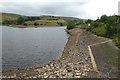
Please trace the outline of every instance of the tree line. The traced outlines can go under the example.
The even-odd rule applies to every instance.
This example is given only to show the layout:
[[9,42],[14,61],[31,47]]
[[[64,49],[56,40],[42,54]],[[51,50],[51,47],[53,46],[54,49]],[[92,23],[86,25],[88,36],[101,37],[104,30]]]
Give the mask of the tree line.
[[120,16],[116,15],[111,16],[103,15],[102,16],[94,21],[89,19],[86,21],[86,23],[88,26],[87,30],[99,36],[101,36],[113,39],[114,43],[120,48]]
[[29,21],[38,20],[41,18],[39,17],[33,17],[25,16],[21,16],[16,20],[6,20],[1,23],[4,25],[10,25],[14,24],[19,25],[28,25],[24,23],[26,22],[24,21]]
[[[95,20],[88,19],[85,23],[84,23],[80,23],[81,27],[82,28],[86,29],[86,30],[91,32],[95,34],[96,35],[109,38],[113,39],[113,41],[116,45],[117,46],[120,48],[120,16],[116,15],[109,16],[105,15],[102,15],[101,17]],[[67,29],[72,29],[76,27],[77,26],[75,21],[67,21],[68,25],[67,24]],[[84,27],[83,28],[83,24],[86,26]]]

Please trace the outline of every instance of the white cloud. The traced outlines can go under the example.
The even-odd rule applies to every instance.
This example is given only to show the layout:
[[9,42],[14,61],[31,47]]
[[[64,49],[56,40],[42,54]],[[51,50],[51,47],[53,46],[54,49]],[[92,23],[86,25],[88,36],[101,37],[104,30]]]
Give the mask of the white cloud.
[[0,2],[2,5],[0,7],[1,8],[3,12],[8,12],[17,13],[25,15],[40,15],[47,14],[56,15],[67,16],[71,16],[83,18],[89,18],[96,19],[96,18],[101,16],[101,15],[105,14],[109,15],[118,14],[118,1],[120,0],[4,0],[0,1]]
[[89,3],[84,5],[84,7],[83,7],[88,16],[89,18],[89,16],[94,18],[98,18],[97,17],[102,15],[105,14],[109,15],[118,14],[118,0],[94,0],[90,2]]
[[120,2],[119,0],[118,9],[118,15],[120,15]]

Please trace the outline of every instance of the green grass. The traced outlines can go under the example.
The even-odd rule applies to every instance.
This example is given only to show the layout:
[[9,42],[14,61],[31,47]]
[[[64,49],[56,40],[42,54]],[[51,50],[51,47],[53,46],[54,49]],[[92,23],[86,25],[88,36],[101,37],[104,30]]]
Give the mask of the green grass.
[[109,76],[117,76],[119,67],[118,64],[119,66],[118,53],[118,48],[115,47],[113,43],[112,45],[112,42],[107,42],[107,43],[95,45],[93,46],[91,46],[92,52],[96,62],[98,70],[108,75],[109,72]]
[[[116,48],[112,48],[114,47],[112,44],[112,46],[108,43],[104,43],[106,44],[102,44],[96,45],[92,47],[93,49],[93,50],[97,50],[96,56],[97,54],[100,55],[96,57],[100,57],[101,57],[103,61],[107,63],[108,64],[114,65],[118,64],[118,50]],[[94,55],[94,51],[93,52]],[[99,58],[97,58],[97,59],[98,59]]]
[[75,28],[87,29],[89,27],[85,24],[81,23],[80,25],[76,25]]
[[106,30],[104,26],[99,27],[95,28],[92,30],[92,34],[93,33],[100,36],[104,36],[106,34]]
[[36,20],[34,21],[26,21],[25,23],[29,25],[34,25],[34,23],[39,23],[37,24],[41,25],[54,26],[60,25],[58,24],[61,23],[64,25],[66,25],[66,21],[62,20]]
[[17,20],[21,15],[16,14],[4,13],[0,13],[0,22],[3,21],[7,20],[12,21],[13,20]]

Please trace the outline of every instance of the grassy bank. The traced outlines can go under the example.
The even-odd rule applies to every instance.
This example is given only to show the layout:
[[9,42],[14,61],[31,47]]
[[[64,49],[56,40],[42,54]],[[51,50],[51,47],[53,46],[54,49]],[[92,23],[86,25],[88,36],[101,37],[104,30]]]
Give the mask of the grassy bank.
[[71,23],[73,24],[73,22],[70,23],[69,22],[70,26],[66,27],[68,28],[72,28],[70,29],[78,27],[79,28],[85,29],[90,32],[96,35],[112,39],[114,44],[118,47],[120,48],[120,26],[119,28],[120,24],[120,16],[115,15],[111,16],[102,15],[101,17],[95,20],[91,20],[89,19],[84,23],[79,23],[79,24],[75,22],[74,23],[75,25],[71,25]]
[[91,46],[92,52],[94,56],[97,66],[98,70],[103,72],[104,73],[108,75],[109,78],[110,76],[113,77],[113,78],[118,76],[118,50],[111,42],[107,42],[107,43],[95,45],[93,46]]
[[64,20],[37,20],[33,21],[26,21],[25,23],[26,25],[30,25],[43,26],[63,26],[67,25],[66,21]]
[[[117,75],[118,71],[118,70],[116,69],[120,69],[120,67],[118,68],[118,65],[120,65],[118,62],[118,50],[114,49],[113,46],[116,45],[119,49],[120,47],[120,26],[119,28],[120,24],[120,16],[112,15],[114,16],[108,16],[104,15],[100,17],[100,19],[93,20],[89,20],[89,19],[84,23],[79,23],[78,26],[75,22],[74,24],[76,24],[72,26],[72,29],[77,27],[78,28],[84,29],[98,36],[104,37],[109,39],[113,39],[112,40],[114,44],[112,47],[107,43],[105,44],[99,45],[92,47],[93,51],[93,55],[95,56],[95,61],[97,61],[97,64],[99,68],[103,73],[107,73],[109,75],[107,76],[112,76]],[[66,27],[69,28],[71,28],[71,26]],[[102,66],[100,65],[104,65],[104,67]],[[107,66],[109,67],[106,67]]]

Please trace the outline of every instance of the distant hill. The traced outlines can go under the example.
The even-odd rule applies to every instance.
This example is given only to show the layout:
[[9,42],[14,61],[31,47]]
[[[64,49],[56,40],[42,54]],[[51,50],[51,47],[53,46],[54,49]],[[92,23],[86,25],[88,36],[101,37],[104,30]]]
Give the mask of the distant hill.
[[46,15],[38,16],[24,16],[19,14],[7,13],[0,13],[0,20],[1,18],[0,22],[2,20],[3,21],[8,20],[12,21],[10,20],[17,20],[20,16],[27,17],[39,17],[41,21],[42,20],[52,20],[50,19],[54,20],[58,19],[69,20],[73,20],[79,22],[83,22],[85,20],[78,18],[73,17],[69,17],[57,16]]
[[65,21],[70,20],[76,21],[74,22],[77,24],[85,22],[85,19],[75,18],[77,17],[71,17],[57,16],[47,15],[33,16],[27,16],[19,14],[7,13],[0,13],[0,17],[1,21],[0,19],[0,24],[5,25],[17,25],[15,26],[19,25],[32,26],[34,25],[39,26],[66,26],[67,24],[68,23]]
[[22,15],[10,13],[0,13],[0,18],[1,20],[0,21],[11,20],[9,21],[13,20],[17,20],[21,15],[22,17]]
[[35,25],[38,26],[36,25],[43,26],[66,26],[67,24],[68,23],[64,20],[59,19],[57,20],[37,20],[31,21],[27,21],[23,24],[30,25]]
[[45,20],[54,19],[58,19],[69,20],[73,20],[79,22],[83,22],[85,20],[83,19],[73,17],[69,17],[57,16],[45,15],[42,16],[40,16],[41,20]]

